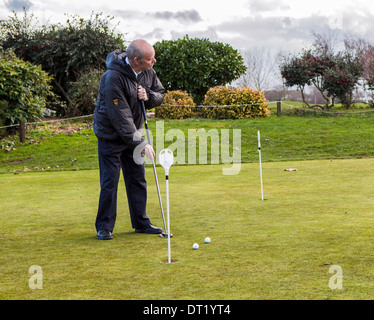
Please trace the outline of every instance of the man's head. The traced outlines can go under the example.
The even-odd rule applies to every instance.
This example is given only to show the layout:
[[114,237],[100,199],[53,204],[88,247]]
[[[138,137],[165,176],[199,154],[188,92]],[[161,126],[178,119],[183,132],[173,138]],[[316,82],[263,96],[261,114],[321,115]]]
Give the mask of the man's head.
[[144,71],[152,68],[156,61],[155,56],[155,51],[153,47],[149,43],[144,40],[139,39],[131,42],[127,49],[127,55],[130,64],[133,69],[137,72]]

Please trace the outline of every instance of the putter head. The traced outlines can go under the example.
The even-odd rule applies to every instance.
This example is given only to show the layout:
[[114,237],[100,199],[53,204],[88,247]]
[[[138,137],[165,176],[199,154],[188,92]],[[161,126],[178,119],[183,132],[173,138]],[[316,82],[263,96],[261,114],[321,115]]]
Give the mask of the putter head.
[[[168,238],[168,234],[163,232],[160,234],[159,233],[159,237],[166,238]],[[170,238],[171,237],[174,235],[170,234]]]

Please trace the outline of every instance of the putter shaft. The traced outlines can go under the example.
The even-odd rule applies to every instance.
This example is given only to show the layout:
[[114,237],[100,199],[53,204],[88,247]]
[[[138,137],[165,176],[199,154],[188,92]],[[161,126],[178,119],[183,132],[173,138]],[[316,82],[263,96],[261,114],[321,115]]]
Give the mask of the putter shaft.
[[[158,182],[157,173],[154,159],[152,159],[153,170],[156,184],[158,195],[161,212],[163,220],[164,227],[165,233],[166,231],[166,226],[164,213],[162,203],[159,185]],[[149,129],[147,120],[145,107],[144,102],[145,101],[141,100],[142,109],[143,113],[146,131],[147,135],[148,142],[151,146],[151,142]]]

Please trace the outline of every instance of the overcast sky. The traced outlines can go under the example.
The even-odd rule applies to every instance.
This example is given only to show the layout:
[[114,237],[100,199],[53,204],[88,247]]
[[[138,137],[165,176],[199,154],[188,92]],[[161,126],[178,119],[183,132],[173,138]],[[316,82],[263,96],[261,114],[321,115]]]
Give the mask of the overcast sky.
[[92,12],[113,16],[119,24],[117,31],[126,34],[124,38],[130,41],[136,38],[143,38],[152,43],[162,40],[177,39],[187,34],[191,37],[202,37],[231,44],[235,49],[246,49],[256,47],[266,47],[294,51],[299,51],[310,44],[312,40],[311,32],[324,33],[330,28],[337,33],[358,35],[374,43],[374,2],[370,0],[233,0],[191,0],[185,1],[161,0],[123,1],[98,0],[0,0],[0,19],[7,19],[13,10],[19,13],[19,18],[23,15],[22,11],[23,7],[36,15],[41,23],[48,23],[65,22],[67,18],[64,13],[77,14],[81,17],[89,17]]

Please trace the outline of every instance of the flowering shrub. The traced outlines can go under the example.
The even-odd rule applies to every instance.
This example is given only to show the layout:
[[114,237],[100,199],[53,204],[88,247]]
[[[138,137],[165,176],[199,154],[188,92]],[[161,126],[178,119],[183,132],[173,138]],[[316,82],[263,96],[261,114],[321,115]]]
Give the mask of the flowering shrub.
[[343,71],[339,70],[328,70],[324,76],[325,81],[326,85],[325,84],[326,89],[330,95],[341,97],[348,91],[353,89],[355,85],[355,80],[353,76]]
[[281,65],[281,75],[285,81],[285,85],[289,87],[296,86],[301,92],[305,104],[308,105],[304,97],[304,87],[312,84],[319,90],[326,101],[325,108],[330,108],[333,104],[329,106],[330,101],[333,101],[336,97],[340,99],[344,105],[348,108],[352,101],[352,92],[359,78],[361,71],[358,59],[346,53],[340,53],[333,56],[323,55],[314,55],[309,51],[304,53],[301,57],[293,57]]

